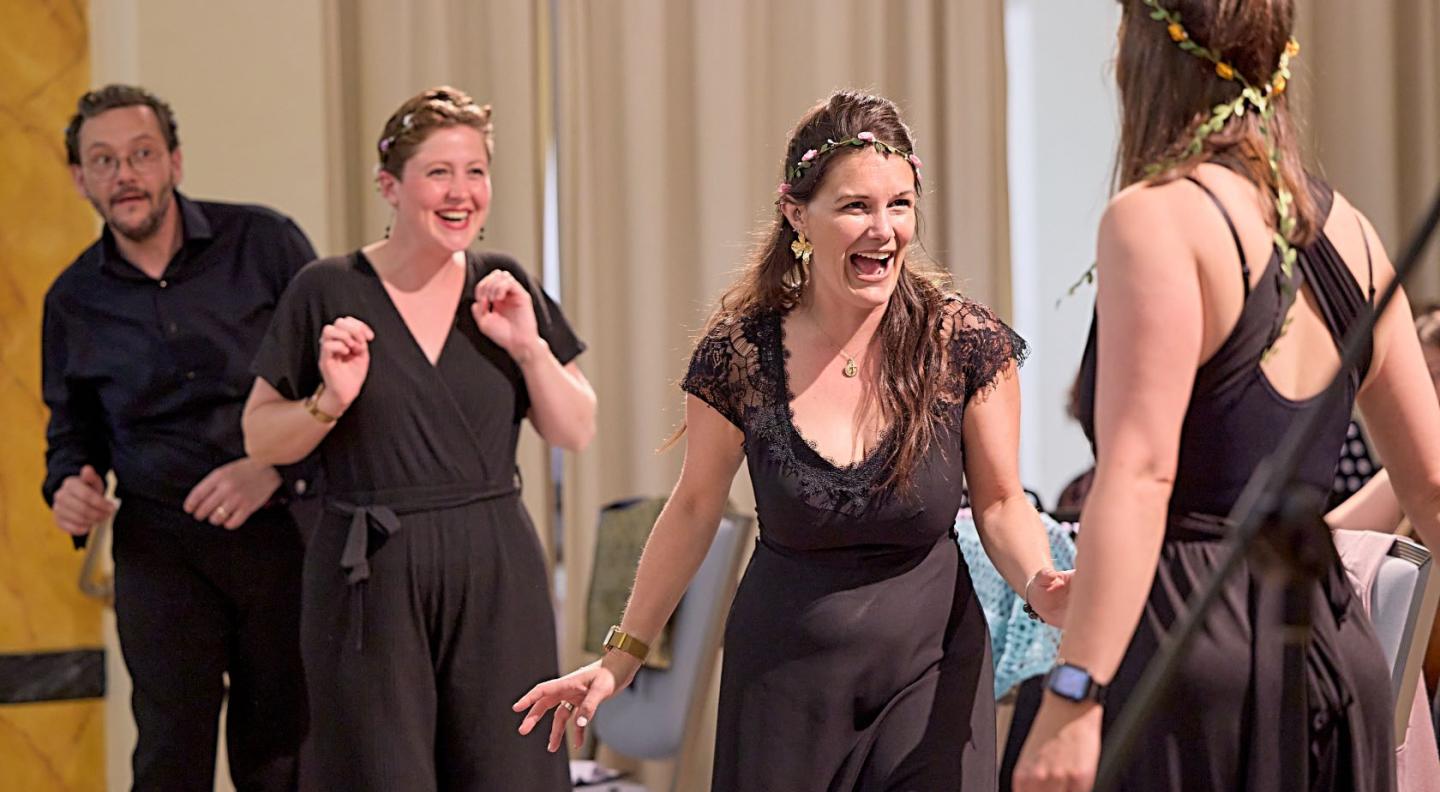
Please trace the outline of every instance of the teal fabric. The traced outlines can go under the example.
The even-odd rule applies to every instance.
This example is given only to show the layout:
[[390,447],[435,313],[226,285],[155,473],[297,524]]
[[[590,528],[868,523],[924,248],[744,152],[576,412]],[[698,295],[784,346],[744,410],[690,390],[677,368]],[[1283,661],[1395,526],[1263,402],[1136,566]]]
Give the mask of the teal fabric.
[[[971,512],[966,508],[958,514],[955,525],[957,540],[969,568],[973,584],[989,626],[993,657],[995,696],[1000,698],[1025,679],[1046,673],[1054,664],[1060,636],[1059,630],[1027,617],[1023,610],[1024,602],[1001,577],[982,547]],[[1071,537],[1073,524],[1057,522],[1045,515],[1040,515],[1047,532],[1056,569],[1067,570],[1074,567],[1075,547]]]

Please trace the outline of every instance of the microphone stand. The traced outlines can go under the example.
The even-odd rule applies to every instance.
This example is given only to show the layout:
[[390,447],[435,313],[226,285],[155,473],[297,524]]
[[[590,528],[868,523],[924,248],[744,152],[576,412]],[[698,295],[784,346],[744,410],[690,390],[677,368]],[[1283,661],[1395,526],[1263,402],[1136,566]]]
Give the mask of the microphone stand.
[[1284,581],[1283,664],[1279,776],[1285,788],[1308,789],[1309,749],[1305,678],[1305,657],[1310,639],[1313,587],[1334,557],[1333,540],[1323,520],[1324,494],[1298,485],[1293,477],[1322,416],[1344,394],[1344,379],[1358,361],[1378,319],[1420,262],[1421,255],[1440,221],[1440,194],[1438,190],[1428,211],[1397,263],[1395,276],[1377,302],[1345,336],[1339,372],[1324,392],[1297,416],[1275,451],[1258,466],[1229,514],[1229,522],[1237,527],[1225,542],[1225,554],[1205,587],[1191,599],[1183,613],[1163,640],[1109,734],[1100,757],[1094,789],[1099,792],[1116,789],[1137,737],[1157,708],[1205,618],[1219,598],[1226,582],[1249,556]]

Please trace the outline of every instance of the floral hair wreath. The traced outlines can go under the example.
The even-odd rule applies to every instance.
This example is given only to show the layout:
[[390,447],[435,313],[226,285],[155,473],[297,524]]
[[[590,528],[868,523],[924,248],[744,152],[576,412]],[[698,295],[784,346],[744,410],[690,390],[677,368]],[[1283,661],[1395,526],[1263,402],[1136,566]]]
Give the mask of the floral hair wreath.
[[[1297,224],[1293,195],[1282,179],[1279,152],[1275,143],[1273,120],[1275,109],[1274,99],[1284,93],[1291,75],[1289,62],[1299,54],[1300,46],[1293,37],[1289,39],[1268,82],[1260,86],[1252,85],[1242,73],[1213,50],[1196,43],[1183,25],[1181,15],[1161,6],[1159,0],[1141,0],[1150,10],[1150,19],[1165,23],[1168,36],[1183,51],[1212,63],[1216,75],[1222,79],[1238,83],[1243,89],[1234,100],[1217,104],[1210,110],[1209,117],[1195,127],[1191,139],[1180,156],[1146,166],[1145,176],[1154,176],[1169,170],[1202,153],[1205,139],[1221,130],[1232,117],[1243,117],[1251,107],[1260,117],[1259,130],[1266,140],[1268,163],[1273,183],[1279,228],[1273,236],[1274,245],[1281,254],[1280,266],[1284,280],[1285,305],[1282,318],[1264,353],[1267,357],[1290,324],[1289,310],[1293,303],[1297,287],[1293,269],[1298,253],[1289,240]],[[1070,291],[1084,282],[1094,282],[1094,265]]]
[[378,144],[378,149],[382,157],[387,154],[389,149],[394,143],[400,133],[410,128],[413,118],[413,113],[407,113],[401,120],[401,131],[381,139]]
[[876,152],[885,155],[893,154],[903,157],[914,169],[917,184],[921,183],[921,171],[922,163],[918,156],[878,139],[872,132],[863,131],[852,137],[838,141],[829,139],[821,146],[807,150],[796,163],[787,170],[786,181],[778,185],[777,192],[780,196],[788,195],[793,184],[800,180],[808,169],[814,166],[822,156],[842,147],[861,148],[872,145]]
[[[402,117],[400,124],[400,130],[395,133],[381,139],[378,144],[378,151],[383,159],[400,134],[411,128],[414,115],[413,111]],[[480,105],[474,102],[460,107],[461,112],[472,110],[488,119],[490,110],[490,105]]]

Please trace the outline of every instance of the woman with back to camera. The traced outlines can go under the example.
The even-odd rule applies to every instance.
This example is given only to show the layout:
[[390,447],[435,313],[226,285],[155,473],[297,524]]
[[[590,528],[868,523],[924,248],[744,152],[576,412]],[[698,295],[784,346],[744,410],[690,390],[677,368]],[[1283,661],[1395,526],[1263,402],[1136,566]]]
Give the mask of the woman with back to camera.
[[[1225,552],[1226,518],[1252,474],[1337,373],[1340,345],[1395,274],[1371,225],[1346,199],[1303,170],[1286,88],[1294,56],[1294,0],[1124,0],[1116,69],[1122,103],[1118,183],[1099,230],[1097,318],[1082,366],[1081,417],[1096,451],[1097,468],[1081,519],[1073,597],[1056,667],[1016,772],[1018,791],[1090,789],[1104,729],[1114,721],[1192,594],[1206,585]],[[1279,748],[1281,669],[1280,590],[1249,565],[1230,578],[1151,720],[1126,758],[1121,790],[1390,790],[1394,781],[1390,676],[1374,634],[1327,537],[1321,537],[1330,565],[1312,592],[1313,635],[1306,660],[1308,786],[1293,775]],[[1392,473],[1402,505],[1426,540],[1440,540],[1440,416],[1403,295],[1383,313],[1358,366],[1343,373],[1344,398],[1330,402],[1308,444],[1295,480],[1313,493],[1319,519],[1354,403],[1358,404]]]

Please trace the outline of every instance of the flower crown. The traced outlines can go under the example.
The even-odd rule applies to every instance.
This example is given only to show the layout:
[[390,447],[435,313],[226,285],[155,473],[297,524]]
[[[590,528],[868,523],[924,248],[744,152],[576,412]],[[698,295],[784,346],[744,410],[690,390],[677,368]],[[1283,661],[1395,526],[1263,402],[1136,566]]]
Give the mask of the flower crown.
[[1284,279],[1285,303],[1283,318],[1266,348],[1266,357],[1289,326],[1289,314],[1298,285],[1292,270],[1298,254],[1289,240],[1297,225],[1293,195],[1283,181],[1274,130],[1275,98],[1284,93],[1291,75],[1289,61],[1300,53],[1299,44],[1293,37],[1289,39],[1268,82],[1260,86],[1252,85],[1238,69],[1220,57],[1218,53],[1193,41],[1183,24],[1180,14],[1161,7],[1159,0],[1142,0],[1151,9],[1150,19],[1165,23],[1169,37],[1181,50],[1212,63],[1216,75],[1225,80],[1237,82],[1243,89],[1234,100],[1214,105],[1206,120],[1199,124],[1181,156],[1146,166],[1146,176],[1153,176],[1173,168],[1203,152],[1205,139],[1221,130],[1232,117],[1242,117],[1252,107],[1260,119],[1258,127],[1266,142],[1268,162],[1275,192],[1275,201],[1279,228],[1272,239],[1281,256],[1281,268]]
[[[400,129],[395,133],[381,139],[378,143],[378,151],[383,159],[400,135],[411,128],[415,113],[411,112],[403,116],[400,123]],[[480,105],[474,101],[460,107],[460,112],[472,111],[479,115],[484,116],[488,122],[490,111],[490,105]]]
[[796,163],[786,171],[786,181],[778,185],[777,192],[782,196],[789,193],[793,185],[803,177],[806,171],[817,163],[821,157],[837,149],[844,147],[861,148],[872,145],[876,152],[885,155],[893,154],[903,157],[914,169],[917,186],[921,181],[921,171],[922,163],[918,156],[878,139],[872,132],[863,131],[852,137],[838,141],[828,139],[821,146],[807,150]]
[[414,113],[407,113],[401,120],[401,129],[394,134],[385,137],[380,140],[378,144],[378,149],[382,157],[388,153],[389,148],[393,145],[399,134],[400,134],[411,127]]
[[[1183,25],[1180,15],[1161,6],[1158,0],[1142,0],[1145,5],[1151,8],[1150,19],[1166,23],[1168,36],[1182,50],[1212,63],[1216,74],[1224,80],[1237,82],[1243,87],[1240,95],[1233,101],[1217,105],[1212,109],[1210,118],[1196,129],[1195,135],[1186,150],[1186,154],[1192,156],[1203,151],[1203,141],[1209,135],[1219,131],[1232,115],[1243,116],[1248,105],[1254,107],[1267,121],[1273,113],[1271,100],[1286,91],[1291,74],[1289,63],[1301,51],[1298,42],[1291,36],[1282,52],[1276,69],[1267,83],[1258,87],[1251,84],[1240,71],[1219,56],[1217,52],[1195,43]],[[1155,164],[1148,169],[1152,174],[1164,169],[1164,164]],[[1262,125],[1262,130],[1270,141],[1269,125]]]

